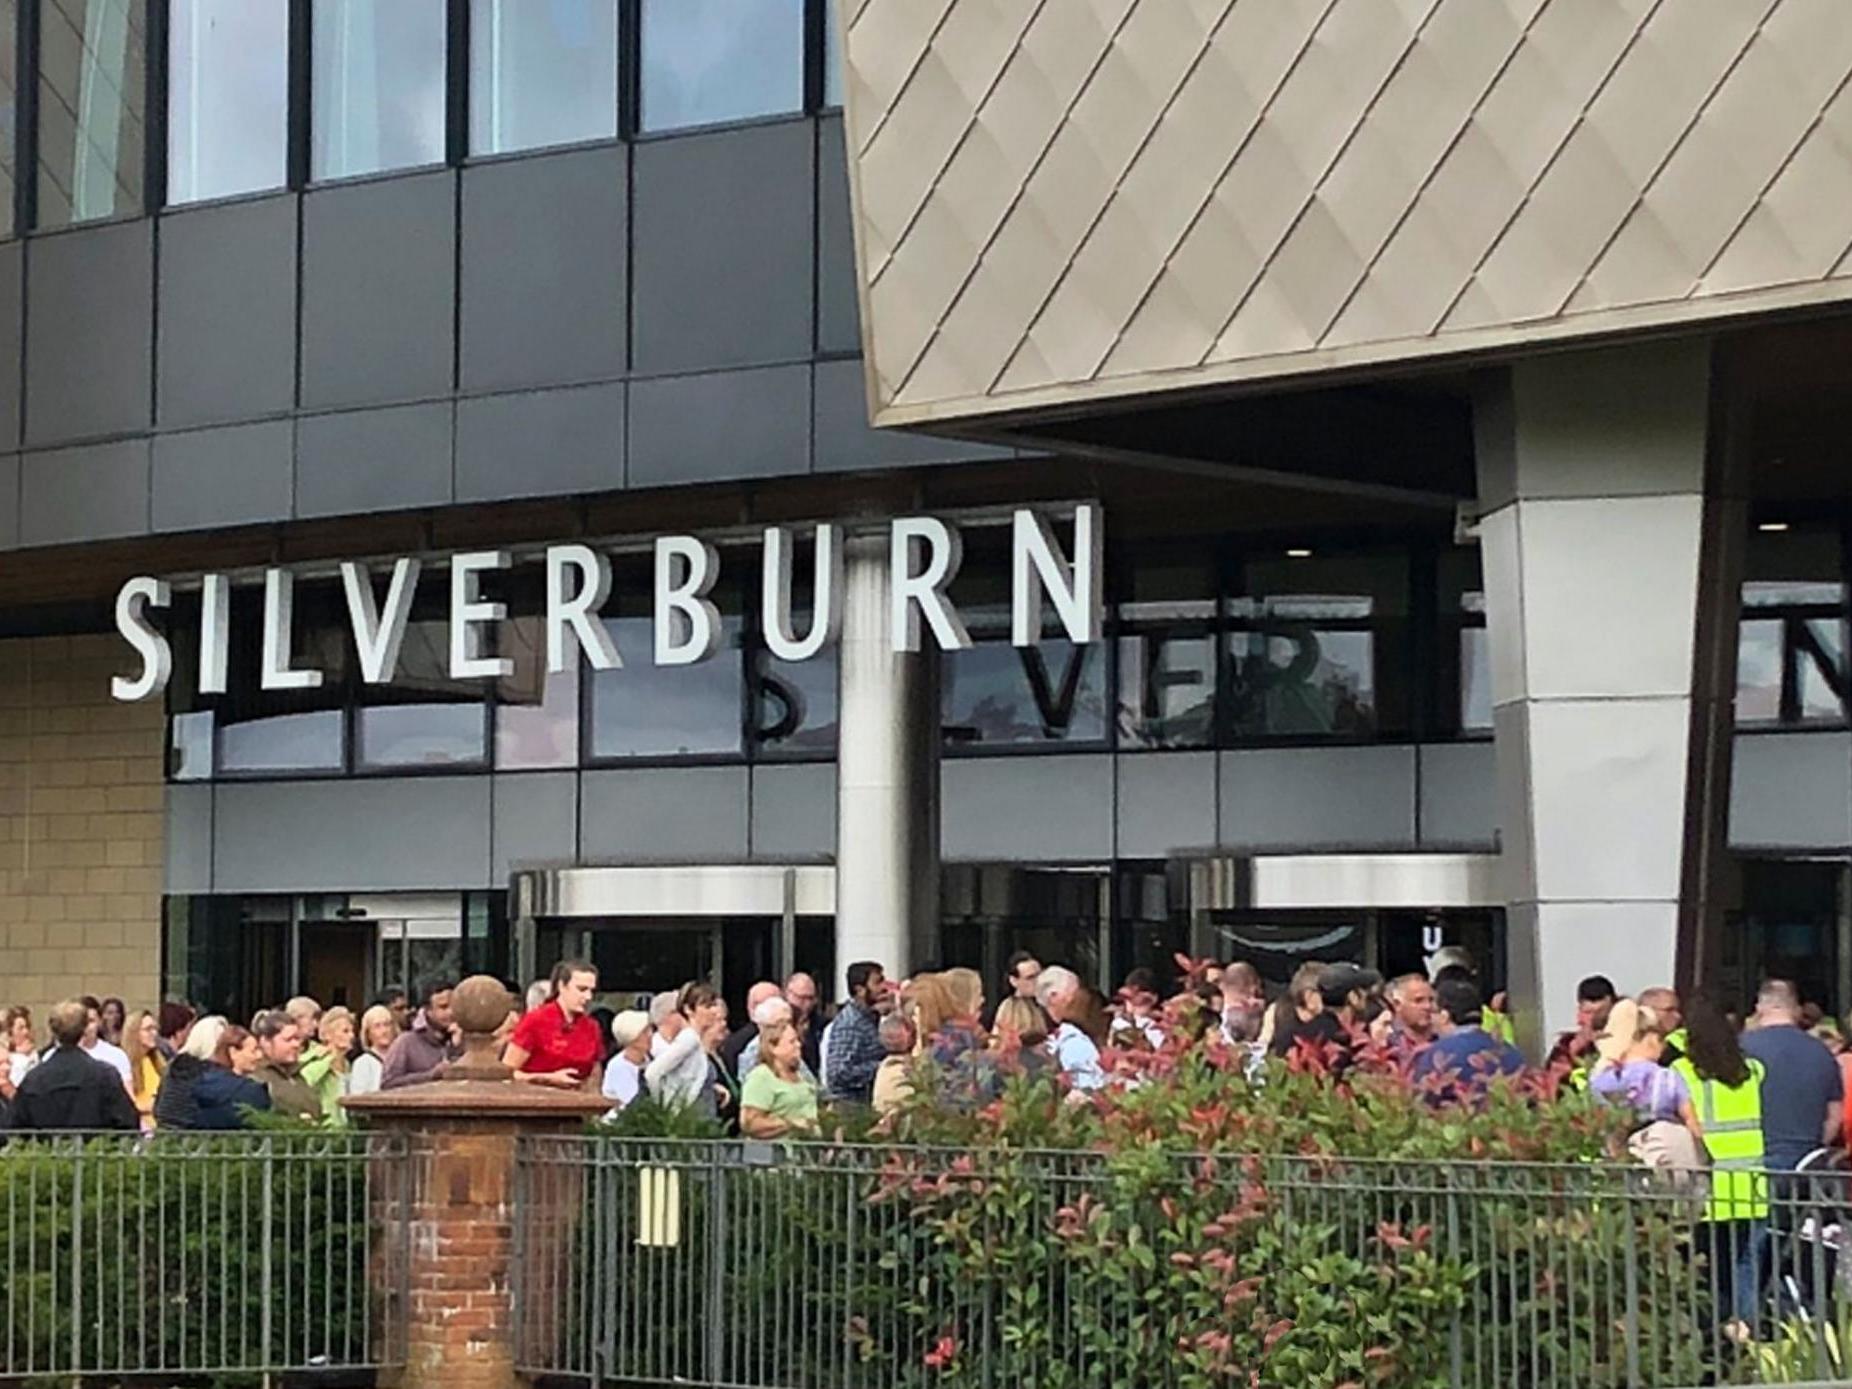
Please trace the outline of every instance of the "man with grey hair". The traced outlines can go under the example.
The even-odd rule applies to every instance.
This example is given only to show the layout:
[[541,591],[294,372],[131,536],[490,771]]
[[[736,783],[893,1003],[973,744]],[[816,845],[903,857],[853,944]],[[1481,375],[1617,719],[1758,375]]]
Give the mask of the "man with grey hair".
[[1792,1171],[1811,1151],[1831,1143],[1840,1130],[1843,1111],[1842,1082],[1837,1064],[1826,1046],[1800,1026],[1801,1001],[1794,986],[1785,980],[1764,981],[1757,997],[1755,1026],[1743,1035],[1743,1053],[1762,1063],[1766,1073],[1761,1088],[1762,1120],[1767,1167],[1775,1171]]
[[803,971],[796,971],[786,979],[782,996],[791,1006],[798,1031],[805,1063],[814,1071],[820,1069],[822,1039],[824,1026],[819,1007],[820,992],[813,976]]
[[1050,1046],[1062,1074],[1076,1092],[1102,1089],[1106,1081],[1097,1044],[1077,1024],[1082,1002],[1082,983],[1072,969],[1057,965],[1042,968],[1036,983],[1037,999],[1058,1027],[1050,1039]]
[[728,1072],[743,1079],[753,1063],[744,1061],[745,1054],[750,1047],[756,1059],[756,1043],[759,1027],[758,1013],[764,1003],[782,998],[779,985],[765,979],[752,985],[746,994],[746,1020],[728,1036],[720,1050],[721,1062]]

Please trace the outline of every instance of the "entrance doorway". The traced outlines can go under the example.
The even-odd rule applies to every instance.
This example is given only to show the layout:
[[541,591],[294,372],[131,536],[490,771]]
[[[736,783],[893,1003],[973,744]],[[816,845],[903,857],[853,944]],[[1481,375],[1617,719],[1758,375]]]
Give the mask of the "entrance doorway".
[[746,992],[759,980],[781,981],[796,969],[812,973],[825,997],[834,989],[834,868],[825,866],[698,865],[692,866],[586,868],[522,871],[514,876],[513,895],[516,948],[524,979],[543,979],[560,960],[582,958],[598,968],[600,1000],[614,1009],[647,1006],[652,995],[695,981],[708,981],[726,997],[732,1018],[743,1019]]

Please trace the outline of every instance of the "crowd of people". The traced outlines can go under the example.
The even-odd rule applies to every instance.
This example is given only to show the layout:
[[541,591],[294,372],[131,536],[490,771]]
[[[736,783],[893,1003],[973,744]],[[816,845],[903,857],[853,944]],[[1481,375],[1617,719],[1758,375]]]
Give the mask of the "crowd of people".
[[[891,981],[879,962],[856,962],[846,972],[848,997],[826,1016],[817,982],[805,972],[751,986],[738,1024],[713,986],[695,981],[622,1012],[599,1007],[596,969],[569,961],[527,990],[496,1037],[517,1082],[600,1090],[616,1112],[642,1100],[707,1117],[751,1138],[775,1138],[817,1127],[820,1100],[893,1112],[931,1072],[951,1103],[993,1099],[1014,1074],[1056,1078],[1077,1100],[1110,1085],[1139,1083],[1138,1054],[1214,1043],[1231,1050],[1258,1077],[1268,1056],[1300,1059],[1340,1079],[1363,1060],[1397,1066],[1437,1104],[1468,1098],[1492,1077],[1526,1070],[1501,999],[1485,999],[1471,958],[1449,947],[1426,970],[1388,981],[1352,963],[1305,964],[1275,998],[1251,964],[1191,964],[1181,990],[1164,999],[1152,970],[1133,970],[1110,1000],[1069,968],[1014,954],[993,1007],[978,972],[958,967]],[[50,1011],[47,1040],[23,1008],[5,1012],[0,1108],[10,1130],[238,1128],[266,1111],[338,1127],[349,1121],[343,1098],[443,1079],[463,1054],[450,981],[435,981],[416,1002],[392,989],[359,1015],[300,996],[240,1024],[175,1003],[132,1013],[118,999],[73,998]],[[1832,1022],[1804,1009],[1791,985],[1770,980],[1743,1026],[1702,997],[1685,1006],[1669,987],[1623,999],[1604,976],[1578,985],[1576,1027],[1556,1040],[1544,1066],[1569,1084],[1634,1110],[1638,1156],[1669,1165],[1718,1159],[1790,1171],[1821,1146],[1852,1141],[1852,1049]]]

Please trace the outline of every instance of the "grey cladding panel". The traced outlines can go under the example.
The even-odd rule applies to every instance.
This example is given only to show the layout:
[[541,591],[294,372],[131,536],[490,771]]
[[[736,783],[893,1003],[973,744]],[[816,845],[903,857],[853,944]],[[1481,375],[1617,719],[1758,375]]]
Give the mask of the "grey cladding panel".
[[837,795],[836,767],[833,763],[792,765],[762,764],[753,769],[751,793],[751,856],[755,859],[829,859],[836,849]]
[[949,861],[1102,861],[1113,856],[1113,773],[1111,756],[1103,754],[1025,758],[948,759],[941,767],[942,855]]
[[1414,748],[1406,746],[1355,747],[1258,749],[1221,753],[1220,802],[1222,844],[1238,849],[1399,849],[1415,847]]
[[1738,734],[1734,739],[1729,844],[1736,849],[1841,850],[1852,844],[1852,735],[1830,732],[1805,732],[1785,734]]
[[683,767],[586,771],[582,781],[580,841],[584,862],[608,864],[663,862],[740,862],[746,857],[748,830],[748,776],[745,767]]
[[859,359],[819,362],[815,369],[815,469],[820,473],[1012,457],[1010,450],[936,438],[922,434],[891,429],[875,430],[868,421],[863,362]]
[[798,121],[646,142],[636,147],[634,173],[634,369],[653,374],[796,359],[810,356],[812,332],[814,142],[810,122]]
[[322,189],[306,194],[304,210],[302,314],[302,404],[308,408],[376,403],[446,394],[452,386],[455,265],[455,175],[445,172]]
[[633,487],[796,474],[808,471],[810,454],[811,368],[799,365],[632,382],[630,393],[629,481]]
[[0,454],[0,549],[16,548],[20,543],[20,458],[12,454]]
[[1487,740],[1421,746],[1419,750],[1420,788],[1420,839],[1424,848],[1489,848],[1498,842],[1496,757],[1493,741]]
[[253,202],[197,208],[163,216],[160,227],[157,411],[160,424],[169,428],[252,419],[289,410],[294,402],[295,382],[298,199],[292,194]]
[[465,170],[462,189],[461,380],[464,391],[562,384],[621,376],[626,366],[626,145],[497,162]]
[[326,892],[475,889],[490,886],[490,779],[486,776],[220,784],[214,830],[215,887],[218,892]]
[[457,501],[464,502],[615,490],[624,486],[626,389],[622,382],[602,385],[464,399],[458,404]]
[[153,446],[153,529],[159,532],[250,524],[291,519],[294,427],[288,419],[156,436]]
[[850,194],[841,117],[825,117],[818,122],[818,272],[817,347],[822,352],[858,352],[861,348]]
[[1166,858],[1177,852],[1214,846],[1216,839],[1216,758],[1213,752],[1133,754],[1118,758],[1118,856],[1126,858]]
[[152,264],[153,222],[143,220],[113,225],[81,228],[35,239],[28,259],[30,340],[27,345],[26,427],[28,444],[45,444],[146,429],[150,425],[153,297]]
[[443,504],[451,500],[453,406],[447,402],[304,418],[299,422],[296,512],[301,517],[338,515]]
[[146,438],[115,443],[25,455],[21,462],[21,543],[27,547],[145,534],[149,519],[149,446]]
[[497,884],[505,884],[516,867],[571,865],[577,856],[578,774],[565,772],[499,775],[494,780],[494,834],[492,854],[492,877]]
[[165,890],[171,894],[209,894],[212,890],[213,785],[201,784],[169,784],[166,795],[165,838],[166,849]]
[[21,418],[21,397],[23,273],[24,254],[20,243],[0,244],[0,452],[14,450],[20,442]]

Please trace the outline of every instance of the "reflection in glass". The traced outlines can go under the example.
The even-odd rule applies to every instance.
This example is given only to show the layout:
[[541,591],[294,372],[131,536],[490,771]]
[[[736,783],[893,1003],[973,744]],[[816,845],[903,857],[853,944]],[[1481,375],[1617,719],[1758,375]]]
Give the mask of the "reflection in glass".
[[343,714],[338,708],[279,715],[243,722],[222,724],[218,734],[217,762],[221,774],[262,774],[315,771],[322,772],[343,770]]
[[1848,677],[1845,644],[1844,587],[1838,583],[1803,580],[1763,580],[1746,582],[1743,588],[1735,711],[1738,724],[1794,725],[1844,722]]
[[579,673],[576,665],[556,675],[546,670],[543,622],[539,616],[514,617],[502,624],[499,653],[514,660],[514,674],[497,684],[495,761],[499,769],[525,769],[576,766],[578,759],[579,731]]
[[477,681],[456,681],[449,676],[448,622],[435,619],[409,622],[391,686],[363,686],[356,724],[358,766],[369,769],[470,765],[486,761],[485,691]]
[[754,648],[756,712],[753,728],[757,747],[766,756],[794,756],[831,753],[837,745],[838,649],[832,644],[810,660],[795,663],[776,660],[762,649]]
[[445,158],[446,7],[443,0],[320,0],[313,6],[311,126],[311,176],[323,180],[439,163]]
[[1487,731],[1493,728],[1493,697],[1490,667],[1490,649],[1488,633],[1484,623],[1484,594],[1473,590],[1460,595],[1460,609],[1463,619],[1459,632],[1459,727],[1461,731]]
[[641,128],[652,131],[747,119],[803,109],[804,0],[643,0],[641,40]]
[[621,669],[596,672],[591,676],[591,756],[607,758],[740,753],[742,741],[743,656],[740,647],[741,624],[737,615],[725,615],[720,650],[707,661],[691,666],[658,667],[651,663],[652,635],[650,619],[638,617],[605,620],[627,664]]
[[1125,634],[1118,639],[1118,729],[1121,746],[1133,748],[1207,747],[1213,742],[1215,718],[1215,638],[1207,632],[1150,631]]
[[1008,642],[1008,609],[984,607],[964,610],[977,645],[966,651],[946,654],[942,659],[942,719],[947,745],[995,745],[1103,741],[1107,730],[1106,660],[1103,643],[1078,648],[1064,638],[1045,638],[1035,647],[1017,648]]
[[49,227],[134,214],[142,206],[145,135],[145,7],[134,0],[49,0],[40,7],[37,209],[39,226]]
[[168,144],[168,202],[178,204],[284,186],[287,178],[289,29],[288,6],[237,0],[172,0],[169,23]]
[[497,153],[615,137],[617,133],[618,0],[473,0],[470,52],[471,152]]
[[1242,629],[1230,632],[1231,712],[1234,736],[1321,734],[1364,736],[1375,731],[1374,634],[1366,627],[1342,627],[1333,624],[1367,622],[1371,609],[1369,598],[1284,598],[1272,599],[1236,599],[1230,613]]
[[13,221],[16,183],[15,162],[18,105],[17,87],[18,75],[16,42],[17,36],[17,0],[0,0],[0,237],[10,236],[14,231]]

